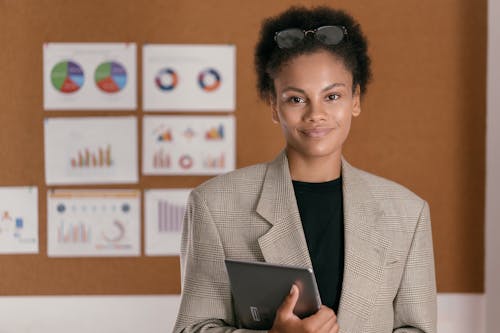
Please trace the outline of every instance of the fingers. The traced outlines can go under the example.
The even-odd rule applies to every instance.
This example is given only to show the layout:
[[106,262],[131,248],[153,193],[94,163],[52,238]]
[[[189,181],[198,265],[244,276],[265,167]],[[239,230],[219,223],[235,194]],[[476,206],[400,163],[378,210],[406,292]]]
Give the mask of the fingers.
[[272,327],[270,332],[295,332],[297,331],[294,327],[295,324],[300,324],[300,319],[292,312],[295,306],[299,297],[299,291],[297,286],[293,285],[288,296],[285,298],[283,302],[277,310],[275,319]]
[[337,322],[337,318],[333,311],[332,310],[333,315],[331,315],[323,325],[322,325],[318,331],[323,332],[333,333],[337,333],[339,331],[339,327]]
[[277,312],[280,314],[288,316],[293,314],[293,308],[294,310],[296,304],[299,297],[299,292],[298,287],[294,284],[291,289],[289,294],[285,299],[279,308]]
[[334,311],[330,308],[324,305],[321,305],[321,306],[317,313],[319,316],[328,317],[335,316],[335,315]]
[[299,290],[297,286],[293,285],[288,296],[285,299],[277,311],[275,320],[272,328],[269,332],[303,332],[326,333],[338,333],[339,329],[336,316],[333,310],[325,306],[321,306],[318,312],[302,320],[293,313],[294,309],[299,297]]
[[315,314],[303,320],[303,324],[307,327],[307,331],[314,332],[336,333],[338,330],[337,318],[333,310],[325,306],[321,306],[320,310]]

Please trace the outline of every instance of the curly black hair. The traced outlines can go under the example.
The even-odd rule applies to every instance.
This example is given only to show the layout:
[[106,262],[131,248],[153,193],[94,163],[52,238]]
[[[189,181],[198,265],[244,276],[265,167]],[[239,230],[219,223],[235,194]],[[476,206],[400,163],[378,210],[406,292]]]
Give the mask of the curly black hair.
[[[326,50],[341,58],[353,77],[353,92],[359,84],[362,96],[366,91],[366,87],[371,78],[370,59],[367,52],[367,39],[363,34],[359,24],[346,12],[326,7],[318,7],[310,9],[303,7],[291,7],[291,8],[277,16],[266,19],[263,23],[260,33],[260,37],[255,50],[255,64],[257,75],[257,88],[262,99],[266,101],[275,96],[273,77],[279,70],[281,66],[297,56],[314,52],[321,49]],[[301,44],[289,49],[280,49],[274,39],[275,33],[285,29],[294,28],[299,28],[303,30],[310,30],[327,25],[345,26],[348,36],[337,45],[326,45],[313,38],[307,38]]]

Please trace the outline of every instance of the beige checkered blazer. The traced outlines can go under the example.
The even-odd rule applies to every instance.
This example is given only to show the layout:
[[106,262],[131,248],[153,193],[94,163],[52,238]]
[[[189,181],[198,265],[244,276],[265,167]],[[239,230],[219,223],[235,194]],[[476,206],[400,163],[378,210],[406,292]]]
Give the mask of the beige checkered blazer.
[[[291,181],[286,155],[282,152],[274,161],[244,168],[210,180],[192,191],[185,217],[181,251],[182,297],[174,332],[232,332],[237,324],[232,302],[229,282],[224,263],[225,258],[259,261],[308,267],[312,267]],[[436,332],[436,294],[432,239],[428,204],[402,186],[352,167],[343,159],[342,165],[345,235],[345,265],[342,291],[338,314],[338,321],[341,333],[424,332]],[[250,331],[241,329],[237,332]]]

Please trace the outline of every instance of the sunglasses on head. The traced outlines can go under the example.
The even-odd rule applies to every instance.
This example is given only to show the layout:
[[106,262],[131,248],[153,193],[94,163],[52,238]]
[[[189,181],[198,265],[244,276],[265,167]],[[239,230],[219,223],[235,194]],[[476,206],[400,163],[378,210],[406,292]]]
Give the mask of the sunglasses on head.
[[347,29],[343,26],[322,26],[312,30],[304,30],[297,28],[286,29],[275,33],[274,39],[280,49],[287,49],[292,48],[300,44],[307,37],[312,37],[326,45],[338,45],[347,35]]

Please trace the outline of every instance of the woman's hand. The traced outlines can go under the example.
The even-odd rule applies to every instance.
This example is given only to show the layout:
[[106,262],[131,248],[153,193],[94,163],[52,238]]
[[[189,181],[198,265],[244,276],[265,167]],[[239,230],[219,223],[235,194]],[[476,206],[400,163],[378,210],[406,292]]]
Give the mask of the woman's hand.
[[318,312],[306,318],[301,319],[294,314],[293,311],[299,297],[299,288],[294,284],[289,294],[278,309],[276,315],[273,325],[269,333],[284,333],[291,332],[298,333],[302,332],[309,333],[337,333],[339,329],[336,316],[333,310],[327,307],[322,305]]

